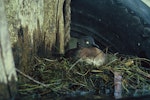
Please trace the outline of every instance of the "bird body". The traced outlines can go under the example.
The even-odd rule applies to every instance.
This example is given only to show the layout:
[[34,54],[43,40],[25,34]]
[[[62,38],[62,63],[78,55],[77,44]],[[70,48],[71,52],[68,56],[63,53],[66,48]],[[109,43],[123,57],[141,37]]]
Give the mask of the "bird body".
[[106,60],[106,55],[107,54],[103,53],[104,52],[99,49],[95,47],[89,47],[87,48],[82,48],[79,50],[77,55],[75,56],[78,58],[80,58],[81,62],[85,62],[89,64],[92,64],[96,66],[100,66],[104,64]]
[[78,40],[77,45],[77,47],[69,50],[65,53],[65,56],[66,58],[70,58],[76,60],[80,60],[80,62],[86,62],[88,64],[92,64],[96,66],[100,66],[104,64],[106,61],[106,55],[103,51],[98,48],[98,45],[96,45],[93,38],[88,36],[86,36]]
[[100,66],[104,64],[106,61],[106,54],[102,51],[99,49],[95,47],[82,47],[80,48],[76,48],[72,49],[67,52],[66,52],[65,56],[68,58],[69,58],[73,59],[78,60],[79,58],[80,62],[86,62],[88,64],[92,64],[96,66]]

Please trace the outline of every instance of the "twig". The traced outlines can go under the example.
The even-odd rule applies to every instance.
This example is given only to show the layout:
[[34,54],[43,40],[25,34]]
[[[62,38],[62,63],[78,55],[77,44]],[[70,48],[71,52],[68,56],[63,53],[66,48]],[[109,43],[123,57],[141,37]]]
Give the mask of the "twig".
[[150,59],[142,58],[136,58],[132,59],[135,60],[146,61],[150,62]]
[[150,79],[150,74],[144,72],[140,70],[137,70],[138,73]]
[[45,87],[48,87],[48,85],[40,82],[36,80],[22,72],[18,69],[16,67],[16,71],[20,74],[32,81],[35,82],[35,83]]
[[84,76],[88,74],[90,70],[86,71],[84,74],[77,72],[75,72],[79,75]]
[[81,61],[81,58],[75,62],[70,68],[68,72],[79,62]]
[[118,60],[119,59],[115,59],[111,61],[104,66],[107,66]]
[[54,61],[58,61],[56,59],[52,60],[53,59],[42,58],[46,61],[53,62]]

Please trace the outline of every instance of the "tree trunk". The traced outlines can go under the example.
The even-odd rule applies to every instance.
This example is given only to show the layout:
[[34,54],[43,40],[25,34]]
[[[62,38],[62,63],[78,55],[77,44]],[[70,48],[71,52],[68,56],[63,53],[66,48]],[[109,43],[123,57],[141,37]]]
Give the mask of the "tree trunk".
[[26,73],[26,74],[30,73],[30,70],[32,70],[31,65],[34,64],[34,56],[47,57],[52,57],[50,56],[54,53],[64,54],[64,48],[68,41],[69,41],[70,35],[70,1],[72,0],[5,0],[6,16],[7,14],[9,32],[11,37],[10,37],[12,45],[14,58],[16,66],[22,71]]
[[8,31],[6,18],[4,6],[4,1],[2,0],[0,0],[0,72],[1,70],[0,75],[0,100],[12,99],[15,95],[16,91],[16,86],[15,82],[17,81],[17,77],[15,68],[13,58],[12,51],[10,43],[9,35]]

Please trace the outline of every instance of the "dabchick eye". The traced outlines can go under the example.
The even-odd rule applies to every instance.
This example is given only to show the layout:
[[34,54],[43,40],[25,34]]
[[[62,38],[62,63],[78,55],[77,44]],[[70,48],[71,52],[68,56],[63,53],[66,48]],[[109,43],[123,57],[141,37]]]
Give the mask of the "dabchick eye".
[[86,44],[89,44],[89,41],[86,41]]

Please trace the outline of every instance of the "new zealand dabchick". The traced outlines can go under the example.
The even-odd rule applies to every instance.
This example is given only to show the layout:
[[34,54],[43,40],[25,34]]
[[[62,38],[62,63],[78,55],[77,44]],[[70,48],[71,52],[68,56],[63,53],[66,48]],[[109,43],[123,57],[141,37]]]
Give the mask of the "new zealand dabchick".
[[100,66],[104,64],[106,61],[106,55],[103,51],[99,49],[97,45],[95,43],[93,38],[91,37],[84,37],[86,38],[79,39],[79,41],[77,43],[77,47],[69,50],[65,53],[65,57],[68,58],[74,59],[78,60],[79,58],[80,62],[85,62],[89,64],[92,64],[96,66]]

